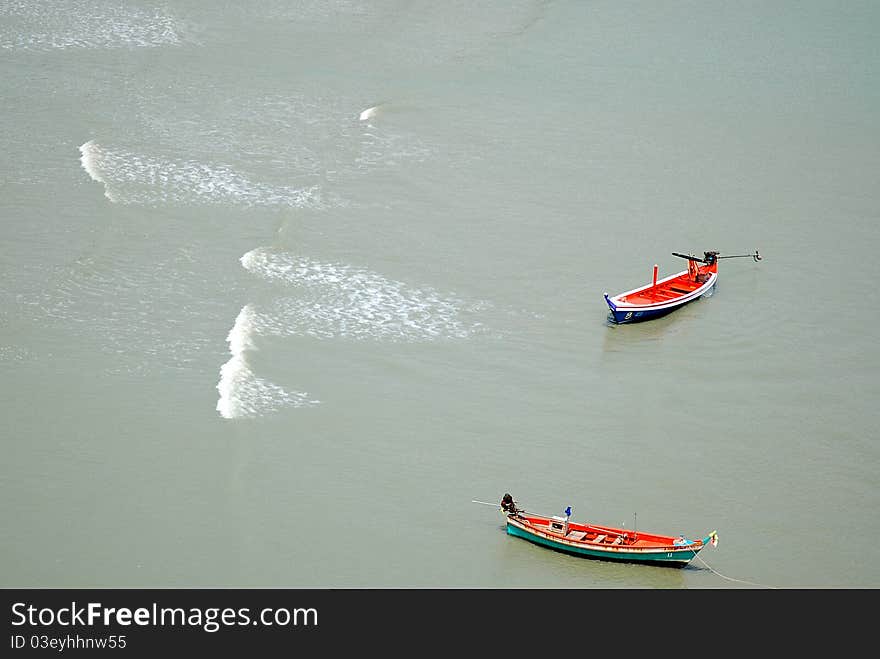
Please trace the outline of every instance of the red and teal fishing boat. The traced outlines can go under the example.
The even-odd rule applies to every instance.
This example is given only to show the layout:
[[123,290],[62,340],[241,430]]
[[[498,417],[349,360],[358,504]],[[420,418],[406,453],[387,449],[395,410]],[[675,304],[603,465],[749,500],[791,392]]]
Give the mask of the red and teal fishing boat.
[[717,282],[718,272],[718,260],[724,258],[750,257],[757,261],[762,259],[757,250],[752,254],[722,256],[716,251],[706,251],[702,259],[695,256],[676,253],[672,254],[688,260],[687,269],[665,278],[658,280],[658,265],[654,266],[652,283],[612,296],[605,292],[604,297],[610,311],[610,319],[617,324],[640,322],[661,317],[681,307],[702,297],[713,290]]
[[666,535],[642,531],[570,521],[571,507],[566,508],[565,516],[547,516],[527,512],[519,508],[510,495],[506,494],[501,504],[502,513],[506,516],[507,533],[544,547],[580,557],[612,561],[684,568],[708,545],[717,546],[718,536],[715,530],[700,539],[689,539],[682,535]]

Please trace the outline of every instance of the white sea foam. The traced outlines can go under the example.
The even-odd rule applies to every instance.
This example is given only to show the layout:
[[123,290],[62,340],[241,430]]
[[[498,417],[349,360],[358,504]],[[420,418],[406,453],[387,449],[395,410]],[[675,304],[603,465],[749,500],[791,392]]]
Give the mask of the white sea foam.
[[7,362],[19,362],[32,357],[32,353],[27,349],[19,346],[6,346],[0,345],[0,363]]
[[[212,163],[204,187],[214,184],[214,190],[205,190],[213,199],[235,197],[246,203],[319,207],[323,209],[351,206],[356,201],[342,197],[352,188],[346,183],[370,171],[390,170],[431,160],[443,147],[427,142],[410,122],[414,115],[398,111],[399,105],[386,103],[365,110],[344,98],[326,98],[324,90],[305,91],[299,95],[246,95],[229,97],[212,90],[204,90],[196,99],[147,85],[139,88],[132,100],[143,140],[154,138],[154,144],[171,144],[176,153],[198,153],[201,163]],[[172,152],[157,146],[149,159],[146,153],[124,154],[121,145],[101,142],[102,150],[124,157],[126,168],[140,167],[143,180],[111,180],[109,168],[98,172],[123,204],[127,199],[140,203],[155,196],[196,198],[197,182],[190,163],[160,154]],[[184,190],[181,183],[148,178],[155,168],[168,169],[188,184]],[[216,189],[224,184],[236,188],[221,196]],[[139,190],[137,185],[154,185],[153,190]],[[212,164],[225,162],[230,173]],[[360,121],[358,112],[375,118]],[[232,181],[223,181],[221,175],[238,177]],[[275,188],[266,184],[267,180],[283,185]],[[248,181],[242,181],[246,167]],[[387,115],[393,107],[396,116]]]
[[48,3],[43,0],[5,2],[0,9],[0,49],[42,50],[132,48],[168,46],[181,43],[180,31],[174,19],[159,7],[145,8],[122,6],[115,1],[71,0],[58,0]]
[[375,106],[367,109],[361,112],[359,116],[359,121],[366,121],[376,116],[378,112],[380,106]]
[[100,147],[92,141],[89,141],[80,146],[81,158],[80,158],[82,166],[92,179],[100,183],[104,182],[100,175],[96,162],[100,159]]
[[304,335],[318,338],[343,337],[360,340],[421,341],[440,339],[462,339],[486,330],[482,323],[467,319],[467,315],[487,307],[484,302],[469,305],[454,295],[444,295],[430,288],[413,288],[364,269],[336,263],[324,263],[286,253],[257,248],[240,257],[243,267],[256,275],[297,289],[297,296],[280,299],[271,313],[264,313],[260,320],[259,329],[261,333],[281,335]]
[[104,185],[106,197],[114,203],[152,205],[163,203],[194,204],[234,204],[246,206],[285,206],[301,208],[323,208],[320,186],[314,185],[298,188],[286,186],[274,186],[250,181],[247,177],[224,165],[211,165],[189,160],[165,160],[147,157],[125,151],[108,149],[92,140],[80,146],[82,167],[93,180]]
[[253,350],[255,347],[252,339],[254,328],[254,319],[256,315],[251,306],[246,304],[239,313],[234,324],[227,337],[232,355],[241,355],[247,350]]
[[219,393],[216,409],[223,417],[229,419],[259,416],[286,406],[301,407],[319,404],[319,400],[313,400],[306,392],[288,392],[281,387],[256,376],[247,361],[247,352],[255,349],[253,339],[258,316],[250,305],[246,305],[239,313],[234,324],[227,337],[230,348],[231,357],[220,369],[220,379],[216,387]]
[[[480,322],[466,323],[460,318],[465,311],[463,303],[454,296],[442,296],[430,289],[413,289],[365,270],[341,264],[325,263],[257,247],[239,259],[245,269],[266,280],[299,288],[299,297],[283,297],[267,310],[257,312],[250,304],[243,307],[227,337],[232,357],[220,368],[216,410],[227,419],[261,416],[287,406],[302,407],[320,404],[304,392],[290,392],[257,376],[247,360],[248,353],[256,349],[256,337],[262,335],[290,336],[299,335],[323,339],[335,337],[397,341],[421,341],[442,338],[463,338],[482,329]],[[473,305],[471,312],[481,305]]]
[[[236,119],[245,115],[257,138],[248,133],[247,142],[232,146],[239,152],[246,152],[266,162],[281,162],[298,172],[318,176],[328,182],[362,175],[364,171],[393,168],[403,165],[429,161],[441,148],[429,143],[409,126],[404,112],[397,121],[385,121],[387,113],[398,106],[383,102],[354,113],[351,100],[326,98],[317,91],[313,95],[293,96],[256,96],[228,102],[223,106]],[[216,132],[226,140],[225,147],[229,148],[227,135],[236,132],[222,130]]]

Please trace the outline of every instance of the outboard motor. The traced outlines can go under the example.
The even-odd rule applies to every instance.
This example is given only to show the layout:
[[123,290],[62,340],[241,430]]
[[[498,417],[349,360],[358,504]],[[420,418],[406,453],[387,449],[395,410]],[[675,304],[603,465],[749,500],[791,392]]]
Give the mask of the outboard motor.
[[501,505],[502,511],[508,514],[514,514],[518,513],[515,502],[511,494],[505,493],[501,501]]

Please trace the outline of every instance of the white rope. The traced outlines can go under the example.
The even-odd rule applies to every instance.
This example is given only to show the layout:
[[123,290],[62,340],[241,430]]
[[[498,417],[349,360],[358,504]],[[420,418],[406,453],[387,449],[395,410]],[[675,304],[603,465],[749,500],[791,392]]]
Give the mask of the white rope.
[[694,556],[712,572],[718,576],[724,579],[735,582],[766,588],[776,589],[776,586],[772,586],[736,579],[723,575],[715,570],[710,566],[698,555]]

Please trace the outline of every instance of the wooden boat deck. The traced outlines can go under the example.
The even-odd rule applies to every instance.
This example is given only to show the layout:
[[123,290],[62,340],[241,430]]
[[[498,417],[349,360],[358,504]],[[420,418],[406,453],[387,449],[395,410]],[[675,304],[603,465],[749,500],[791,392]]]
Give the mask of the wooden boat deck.
[[595,544],[634,545],[639,543],[629,536],[610,532],[571,529],[568,534],[564,536],[549,525],[546,528],[536,525],[536,527],[545,532],[551,534],[570,540]]
[[675,299],[693,292],[702,286],[704,282],[695,282],[684,276],[677,279],[641,289],[618,298],[618,302],[640,305],[660,303]]
[[[624,546],[638,548],[656,548],[673,546],[673,538],[654,534],[601,528],[591,528],[572,523],[568,533],[564,535],[549,522],[545,524],[535,519],[526,519],[530,526],[548,535],[575,542],[593,545],[605,545]],[[581,526],[582,530],[574,527]]]

